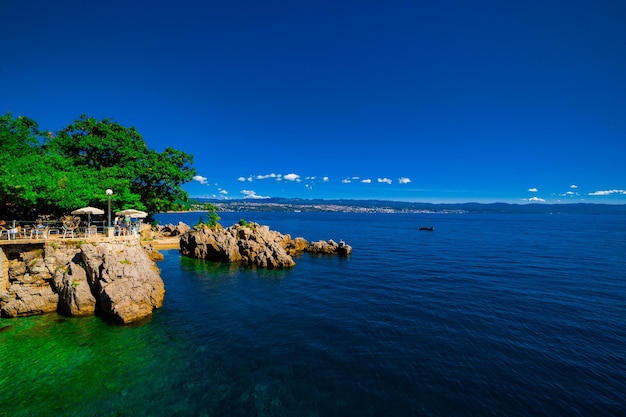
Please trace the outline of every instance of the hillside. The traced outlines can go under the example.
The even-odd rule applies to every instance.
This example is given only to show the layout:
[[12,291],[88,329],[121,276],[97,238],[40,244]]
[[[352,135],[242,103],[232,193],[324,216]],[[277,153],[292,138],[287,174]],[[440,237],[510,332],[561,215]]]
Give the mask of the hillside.
[[490,213],[533,214],[626,214],[626,205],[581,203],[571,204],[541,204],[479,203],[439,204],[428,203],[374,200],[361,200],[339,199],[335,200],[274,198],[259,200],[221,200],[196,198],[195,201],[200,204],[209,203],[213,204],[221,211],[275,211],[330,212],[374,212],[397,213]]

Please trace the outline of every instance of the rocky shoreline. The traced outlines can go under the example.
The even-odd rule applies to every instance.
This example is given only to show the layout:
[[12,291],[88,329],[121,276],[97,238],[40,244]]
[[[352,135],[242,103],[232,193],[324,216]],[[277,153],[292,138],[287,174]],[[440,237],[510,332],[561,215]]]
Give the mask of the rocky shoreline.
[[271,230],[268,226],[263,226],[253,222],[242,224],[236,224],[226,228],[219,226],[213,228],[203,227],[186,230],[180,237],[180,250],[182,255],[195,258],[228,263],[238,263],[255,268],[280,269],[295,267],[294,257],[305,252],[317,254],[325,254],[345,256],[350,255],[352,248],[343,242],[337,243],[332,240],[314,242],[310,243],[302,237],[292,239],[290,235]]
[[0,313],[5,317],[18,317],[58,311],[73,316],[82,316],[100,314],[120,323],[129,323],[141,320],[151,315],[154,309],[161,307],[165,292],[164,284],[155,263],[141,246],[138,237],[84,241],[75,239],[61,240],[50,240],[34,243],[2,246],[2,272],[0,284]]
[[164,258],[158,250],[177,249],[185,256],[220,262],[238,263],[254,268],[282,269],[295,267],[293,257],[305,253],[349,256],[353,248],[343,242],[319,241],[310,243],[303,238],[282,234],[255,223],[237,224],[226,228],[190,227],[183,223],[161,227],[155,231],[148,226],[137,236],[87,239],[52,239],[0,245],[0,314],[4,317],[18,317],[55,312],[72,316],[101,315],[124,324],[135,322],[150,316],[163,303],[165,287],[155,262]]

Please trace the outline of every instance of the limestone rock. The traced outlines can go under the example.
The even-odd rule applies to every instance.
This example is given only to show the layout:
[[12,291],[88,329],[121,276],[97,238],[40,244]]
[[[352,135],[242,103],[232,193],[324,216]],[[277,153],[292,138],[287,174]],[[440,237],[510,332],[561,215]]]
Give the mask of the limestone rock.
[[44,242],[36,244],[4,246],[0,254],[7,263],[8,281],[4,291],[0,287],[0,313],[5,316],[15,317],[57,311],[76,316],[91,315],[97,312],[110,316],[119,322],[128,323],[145,318],[162,305],[165,289],[157,267],[141,246],[138,238],[90,243],[66,241]]
[[96,311],[96,299],[92,293],[87,277],[86,271],[78,263],[70,263],[66,272],[61,276],[57,286],[59,296],[58,311],[74,316],[83,316],[94,315]]
[[142,223],[139,232],[141,239],[146,240],[153,240],[155,235],[152,229],[152,225],[147,223]]
[[18,250],[14,247],[5,248],[7,265],[8,284],[5,292],[0,294],[0,313],[5,316],[16,317],[52,312],[56,310],[59,296],[51,289],[50,282],[52,276],[46,267],[42,257],[43,248],[33,245],[24,250]]
[[170,224],[163,226],[159,228],[159,233],[164,236],[179,236],[184,234],[191,230],[190,226],[180,221],[177,225]]
[[305,252],[316,254],[337,254],[341,256],[348,256],[353,249],[344,242],[337,243],[332,240],[308,243],[304,238],[298,237],[294,239],[289,235],[270,230],[268,226],[261,226],[256,223],[249,223],[244,225],[236,224],[227,228],[197,228],[182,235],[180,241],[180,250],[183,255],[196,258],[229,263],[237,262],[253,267],[276,269],[293,267],[295,263],[292,257]]
[[338,243],[331,239],[327,241],[320,240],[320,241],[313,242],[307,247],[306,251],[310,253],[317,254],[336,254],[346,256],[350,254],[352,250],[351,246],[348,245],[341,241]]
[[42,285],[22,285],[16,283],[10,286],[6,294],[3,294],[2,301],[2,314],[11,317],[16,317],[27,316],[35,314],[41,314],[56,311],[59,297],[48,284]]
[[81,255],[85,264],[90,286],[97,300],[99,309],[104,313],[124,323],[129,323],[149,316],[155,308],[161,307],[165,291],[163,282],[159,275],[157,268],[147,255],[140,245],[116,247],[115,243],[101,243],[97,245],[89,244],[83,245]]
[[287,242],[285,248],[287,252],[290,256],[295,256],[300,254],[305,251],[309,244],[307,240],[301,237],[297,237]]
[[251,267],[274,269],[292,268],[296,264],[287,252],[286,248],[291,240],[290,235],[283,235],[276,231],[272,231],[266,226],[261,226],[256,223],[249,223],[245,225],[237,224],[227,228],[201,228],[190,231],[181,236],[180,245],[181,253],[185,256],[227,263],[239,262]]

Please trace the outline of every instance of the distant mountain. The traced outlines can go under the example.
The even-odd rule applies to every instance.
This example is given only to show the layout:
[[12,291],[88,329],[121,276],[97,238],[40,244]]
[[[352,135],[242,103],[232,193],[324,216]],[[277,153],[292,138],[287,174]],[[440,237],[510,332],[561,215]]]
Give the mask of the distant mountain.
[[336,199],[332,200],[316,199],[281,198],[226,200],[196,198],[192,200],[200,204],[209,203],[216,205],[220,211],[325,211],[348,212],[408,212],[431,213],[476,213],[543,214],[626,214],[626,205],[585,203],[565,204],[546,204],[542,203],[524,204],[500,203],[447,203],[443,204],[378,200],[364,200]]

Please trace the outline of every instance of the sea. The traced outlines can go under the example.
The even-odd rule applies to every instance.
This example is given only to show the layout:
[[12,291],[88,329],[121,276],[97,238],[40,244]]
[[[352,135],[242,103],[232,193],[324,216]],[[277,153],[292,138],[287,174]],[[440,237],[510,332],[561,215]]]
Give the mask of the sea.
[[[224,227],[243,219],[270,226],[272,230],[309,240],[343,240],[354,249],[349,257],[300,255],[294,268],[286,270],[263,270],[186,258],[176,250],[163,250],[164,260],[157,263],[166,287],[165,303],[148,320],[130,326],[114,325],[99,317],[74,318],[53,314],[15,319],[0,318],[0,416],[363,416],[626,416],[626,215],[516,214],[459,214],[296,212],[219,212]],[[203,213],[157,214],[160,224],[184,222],[195,226]],[[434,226],[434,231],[419,230],[420,226]]]

